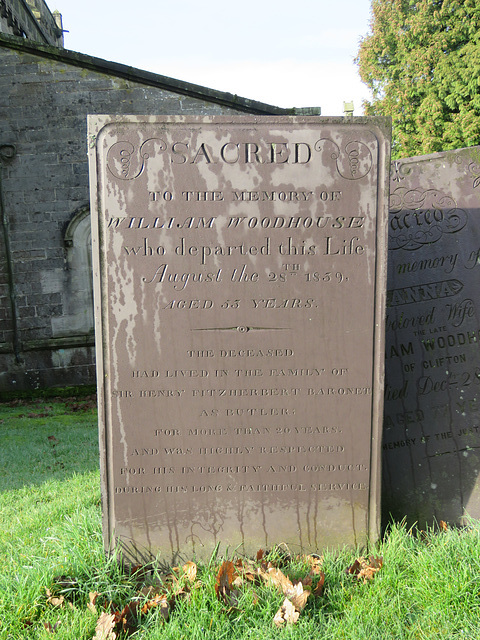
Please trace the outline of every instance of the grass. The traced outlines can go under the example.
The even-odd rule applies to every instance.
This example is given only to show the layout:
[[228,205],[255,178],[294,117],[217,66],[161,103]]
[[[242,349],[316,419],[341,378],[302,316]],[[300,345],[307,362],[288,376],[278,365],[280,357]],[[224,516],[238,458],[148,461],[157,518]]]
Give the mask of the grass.
[[[112,602],[118,611],[138,598],[143,603],[153,596],[148,592],[138,593],[147,582],[161,594],[167,589],[170,598],[174,586],[156,564],[147,574],[124,572],[118,558],[105,557],[102,544],[96,418],[92,399],[61,399],[0,403],[0,409],[0,640],[51,639],[92,640],[100,614]],[[136,620],[131,638],[190,640],[259,640],[282,639],[381,640],[480,639],[480,523],[472,521],[467,528],[425,533],[408,530],[400,524],[392,524],[382,540],[370,550],[340,550],[324,557],[325,589],[321,597],[310,597],[296,624],[274,627],[272,620],[285,597],[275,588],[260,584],[239,587],[238,602],[220,600],[214,591],[221,559],[212,559],[210,565],[199,566],[196,580],[187,597],[178,597],[167,622],[158,606]],[[383,557],[383,566],[372,581],[364,582],[345,572],[361,552]],[[269,557],[289,577],[300,579],[308,572],[304,560],[279,554]],[[100,592],[95,612],[88,607],[90,592]],[[57,606],[53,596],[66,598]]]

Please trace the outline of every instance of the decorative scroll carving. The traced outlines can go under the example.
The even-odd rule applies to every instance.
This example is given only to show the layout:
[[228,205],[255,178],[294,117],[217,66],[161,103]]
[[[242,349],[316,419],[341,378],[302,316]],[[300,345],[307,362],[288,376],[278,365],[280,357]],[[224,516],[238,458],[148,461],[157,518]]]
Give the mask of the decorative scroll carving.
[[133,180],[139,177],[143,172],[145,168],[147,159],[166,150],[167,146],[163,140],[156,138],[151,138],[144,141],[138,149],[129,141],[120,141],[113,144],[109,149],[107,153],[107,166],[109,171],[115,178],[123,180]]
[[469,173],[474,177],[472,188],[477,188],[480,184],[480,164],[478,163],[473,162],[469,164],[468,169]]
[[473,156],[465,156],[465,154],[458,153],[455,157],[454,161],[457,165],[461,166],[466,164],[468,166],[464,167],[465,173],[470,175],[473,179],[472,186],[473,189],[477,188],[480,184],[480,158],[477,151],[475,156],[476,160],[470,161]]
[[400,183],[400,181],[404,180],[406,176],[410,174],[412,170],[410,166],[399,161],[395,161],[391,163],[391,178],[392,182],[396,182]]
[[340,176],[348,180],[357,180],[362,178],[370,172],[373,161],[371,151],[365,143],[358,141],[351,141],[345,144],[342,149],[333,141],[327,138],[322,138],[315,143],[314,147],[317,152],[324,151],[324,144],[333,145],[336,150],[331,153],[330,158],[336,161],[336,167]]

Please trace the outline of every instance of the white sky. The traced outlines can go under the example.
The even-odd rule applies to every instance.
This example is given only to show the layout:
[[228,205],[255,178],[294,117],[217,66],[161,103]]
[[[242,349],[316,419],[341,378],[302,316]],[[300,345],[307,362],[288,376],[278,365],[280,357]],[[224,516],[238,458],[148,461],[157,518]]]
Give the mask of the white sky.
[[238,0],[234,2],[221,0],[46,0],[51,11],[57,9],[62,13],[66,48],[135,67],[281,107],[321,106],[323,115],[343,115],[343,101],[354,101],[355,115],[362,115],[361,101],[369,98],[369,92],[360,80],[353,60],[357,52],[360,37],[367,34],[371,0]]

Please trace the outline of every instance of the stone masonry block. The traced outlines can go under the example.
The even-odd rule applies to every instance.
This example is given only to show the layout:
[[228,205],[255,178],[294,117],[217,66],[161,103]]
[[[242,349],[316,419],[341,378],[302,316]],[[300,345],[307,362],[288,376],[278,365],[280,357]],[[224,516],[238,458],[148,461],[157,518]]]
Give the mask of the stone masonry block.
[[57,317],[63,315],[63,305],[59,304],[55,305],[48,304],[48,305],[37,306],[36,309],[37,317],[43,318],[44,317]]
[[56,198],[54,190],[46,189],[38,189],[34,190],[28,191],[24,193],[24,199],[25,203],[31,203],[42,202],[42,203],[55,201]]
[[62,295],[58,291],[53,293],[48,293],[28,296],[28,304],[32,304],[38,307],[42,305],[56,305],[62,303]]
[[43,293],[46,294],[57,293],[61,294],[63,290],[65,273],[63,269],[56,269],[54,270],[42,271],[40,277],[41,288]]

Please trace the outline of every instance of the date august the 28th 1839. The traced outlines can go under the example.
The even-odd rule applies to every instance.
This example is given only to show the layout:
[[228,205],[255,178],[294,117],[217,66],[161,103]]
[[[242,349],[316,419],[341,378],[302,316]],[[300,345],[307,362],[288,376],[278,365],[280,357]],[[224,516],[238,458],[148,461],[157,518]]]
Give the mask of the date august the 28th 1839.
[[290,280],[301,278],[304,282],[311,283],[326,284],[330,283],[341,284],[349,281],[349,275],[339,271],[300,271],[300,264],[285,264],[283,269],[276,271],[267,270],[263,273],[251,271],[245,264],[240,267],[232,268],[230,272],[224,274],[224,269],[220,268],[211,272],[186,272],[180,273],[171,271],[168,264],[162,264],[151,274],[142,276],[141,281],[147,285],[158,284],[171,284],[176,291],[182,291],[191,284],[212,284],[226,282],[234,284],[256,284],[260,282],[277,283],[284,283]]

